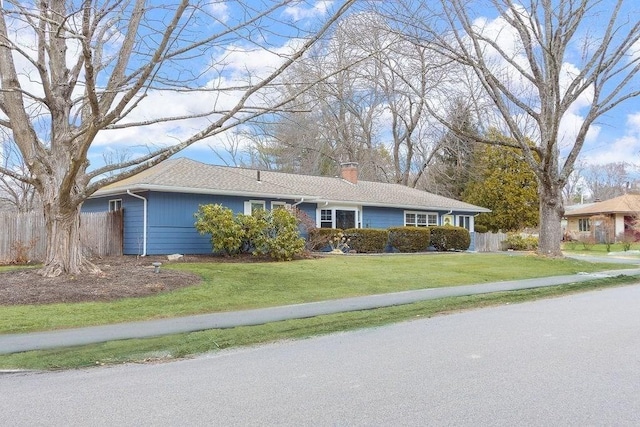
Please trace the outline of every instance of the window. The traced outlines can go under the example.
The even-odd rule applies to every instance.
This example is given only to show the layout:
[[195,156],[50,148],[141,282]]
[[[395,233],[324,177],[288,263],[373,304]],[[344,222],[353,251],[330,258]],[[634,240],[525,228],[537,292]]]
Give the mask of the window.
[[417,226],[422,227],[429,226],[433,226],[437,225],[438,215],[434,213],[419,212],[415,212],[405,211],[405,226]]
[[122,199],[112,199],[114,200],[109,200],[109,211],[118,211],[122,209]]
[[250,215],[257,211],[258,210],[266,210],[266,205],[264,200],[251,200],[244,203],[244,214],[246,215]]
[[471,216],[460,215],[457,217],[458,221],[458,226],[466,229],[470,231],[471,231]]
[[286,202],[276,201],[272,201],[271,204],[271,209],[274,210],[278,208],[287,208],[288,204]]
[[320,213],[320,227],[323,228],[332,228],[333,226],[333,214],[332,216],[333,211],[330,209],[322,209]]
[[582,232],[589,232],[591,227],[590,220],[591,219],[585,218],[581,218],[578,220],[579,226],[579,231]]

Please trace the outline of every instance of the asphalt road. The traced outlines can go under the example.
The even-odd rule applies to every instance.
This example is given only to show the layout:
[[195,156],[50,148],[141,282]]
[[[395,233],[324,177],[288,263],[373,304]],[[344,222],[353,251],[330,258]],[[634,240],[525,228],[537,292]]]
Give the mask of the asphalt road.
[[549,425],[603,425],[640,425],[640,284],[541,301],[476,310],[383,327],[252,348],[221,352],[194,359],[162,364],[130,365],[65,372],[7,374],[0,376],[0,425],[15,426],[89,426],[234,425],[349,426],[502,425],[506,426]]

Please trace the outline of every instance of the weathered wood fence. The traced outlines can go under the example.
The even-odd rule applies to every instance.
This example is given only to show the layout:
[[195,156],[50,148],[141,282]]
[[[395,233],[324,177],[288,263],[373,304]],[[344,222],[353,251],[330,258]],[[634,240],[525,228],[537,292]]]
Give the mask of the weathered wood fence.
[[[0,212],[0,263],[7,263],[14,262],[20,258],[24,261],[28,260],[39,261],[44,259],[46,248],[45,225],[43,216],[40,212],[26,213]],[[85,256],[99,256],[122,255],[123,239],[123,210],[111,212],[82,213],[80,226],[81,242]]]
[[475,233],[475,250],[479,252],[495,252],[503,250],[502,243],[507,237],[507,233]]

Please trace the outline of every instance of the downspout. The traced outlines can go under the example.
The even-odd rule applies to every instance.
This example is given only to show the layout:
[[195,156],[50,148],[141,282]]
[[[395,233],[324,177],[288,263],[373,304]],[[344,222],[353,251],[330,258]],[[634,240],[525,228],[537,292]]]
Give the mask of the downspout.
[[300,201],[295,203],[292,205],[290,206],[295,207],[299,205],[304,202],[305,199],[303,198],[302,197]]
[[147,252],[147,199],[144,197],[133,193],[129,190],[126,190],[127,194],[133,197],[143,200],[143,252],[140,256],[146,256]]

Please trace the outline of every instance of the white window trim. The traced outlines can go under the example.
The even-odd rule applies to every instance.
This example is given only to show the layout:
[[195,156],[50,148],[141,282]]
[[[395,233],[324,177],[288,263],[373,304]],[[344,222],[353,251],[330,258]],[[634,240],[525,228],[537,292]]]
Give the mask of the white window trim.
[[459,225],[459,219],[462,218],[468,218],[469,220],[469,226],[468,231],[470,232],[474,232],[474,216],[472,215],[468,215],[462,214],[464,215],[457,215],[456,218],[456,225],[460,226]]
[[265,200],[249,200],[244,202],[244,214],[247,215],[251,215],[252,213],[252,205],[256,204],[260,204],[262,207],[262,209],[266,210],[266,204]]
[[321,228],[321,222],[326,222],[321,220],[321,214],[322,210],[331,210],[331,228],[336,228],[336,210],[351,211],[355,212],[355,216],[354,220],[355,224],[355,228],[362,228],[361,219],[362,221],[362,210],[360,206],[329,205],[317,207],[316,212],[316,227]]
[[[417,226],[417,215],[426,215],[427,217],[427,221],[426,226],[437,226],[438,224],[439,216],[437,212],[417,211],[404,211],[403,216],[403,220],[404,226]],[[412,224],[407,224],[406,219],[407,214],[412,214],[416,215],[416,222]],[[429,223],[429,216],[431,215],[435,215],[436,219],[436,223]]]
[[277,208],[290,208],[291,206],[290,204],[282,201],[271,201],[271,209],[273,210]]
[[[122,209],[122,199],[112,199],[108,201],[109,205],[109,212],[116,211]],[[118,206],[118,209],[114,209],[115,206]]]

